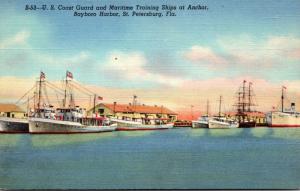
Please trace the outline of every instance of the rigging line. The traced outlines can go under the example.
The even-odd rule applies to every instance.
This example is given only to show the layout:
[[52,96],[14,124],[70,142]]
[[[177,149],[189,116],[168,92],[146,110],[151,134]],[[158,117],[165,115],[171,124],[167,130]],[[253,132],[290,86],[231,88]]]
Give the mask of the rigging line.
[[28,91],[20,98],[19,99],[15,104],[18,105],[19,102],[28,94],[35,88],[35,84],[28,90],[30,91]]
[[92,94],[95,94],[95,92],[93,92],[90,90],[86,88],[78,82],[74,80],[72,81],[75,83],[83,89],[88,92]]
[[62,89],[60,88],[59,88],[53,84],[47,81],[46,84],[47,85],[52,88],[55,90],[53,91],[56,91],[61,94],[64,94]]
[[50,104],[50,103],[48,95],[46,86],[43,86],[43,87],[45,94],[46,100],[48,104],[49,106]]
[[25,104],[34,98],[34,96],[32,96],[32,97],[25,101],[19,104],[20,105],[24,105]]
[[92,95],[85,92],[76,86],[77,85],[72,84],[71,86],[72,86],[79,91],[84,94],[89,96],[93,96]]

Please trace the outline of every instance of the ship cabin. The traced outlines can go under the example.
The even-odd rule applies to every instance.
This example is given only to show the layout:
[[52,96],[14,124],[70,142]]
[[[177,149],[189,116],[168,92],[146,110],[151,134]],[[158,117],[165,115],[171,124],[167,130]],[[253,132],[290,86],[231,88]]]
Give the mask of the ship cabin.
[[18,106],[14,104],[8,104],[0,103],[0,117],[18,118],[25,118],[27,117],[27,113],[24,111]]
[[85,113],[85,109],[78,106],[77,106],[73,108],[57,108],[56,110],[56,114],[55,118],[58,120],[70,121],[77,122],[81,122],[81,120],[83,117]]
[[55,119],[55,110],[53,106],[51,105],[47,106],[46,108],[46,106],[42,108],[36,108],[34,112],[32,112],[30,116],[38,117],[40,118],[51,119]]
[[177,116],[178,114],[163,106],[151,106],[143,104],[139,105],[135,105],[130,103],[128,104],[118,104],[115,102],[111,104],[107,103],[101,103],[95,106],[95,108],[91,108],[88,112],[88,116],[98,115],[98,116],[108,118],[112,118],[124,120],[140,122],[144,124],[166,124],[170,122],[174,122],[177,120]]

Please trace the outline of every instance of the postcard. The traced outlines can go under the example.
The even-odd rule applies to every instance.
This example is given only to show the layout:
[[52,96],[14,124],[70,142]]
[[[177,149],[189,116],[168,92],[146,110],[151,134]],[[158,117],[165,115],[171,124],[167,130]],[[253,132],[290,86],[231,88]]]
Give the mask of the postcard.
[[31,1],[1,0],[0,38],[0,189],[295,189],[300,189],[300,25],[300,0],[275,1],[265,0],[189,0],[185,1],[167,0],[101,0]]

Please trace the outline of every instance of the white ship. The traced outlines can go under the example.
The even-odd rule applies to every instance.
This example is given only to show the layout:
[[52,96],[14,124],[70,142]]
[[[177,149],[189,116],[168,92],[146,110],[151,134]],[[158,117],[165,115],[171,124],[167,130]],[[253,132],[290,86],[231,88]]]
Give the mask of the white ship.
[[198,118],[198,120],[196,120],[192,121],[192,128],[208,128],[209,122],[208,124],[209,118],[208,116],[200,116],[202,117]]
[[0,117],[0,133],[28,133],[29,131],[29,127],[28,120],[26,119],[11,118],[7,117]]
[[198,118],[198,120],[196,120],[192,121],[192,128],[208,128],[208,122],[210,118],[209,115],[209,102],[207,99],[206,110],[206,115],[204,115]]
[[[117,128],[116,124],[111,124],[107,119],[95,116],[91,117],[85,117],[83,109],[78,107],[79,106],[74,106],[74,99],[70,87],[67,93],[67,88],[70,84],[68,79],[73,77],[72,73],[67,71],[66,76],[66,83],[65,96],[63,100],[63,105],[64,107],[56,109],[56,111],[51,107],[46,107],[44,103],[42,108],[41,106],[42,94],[42,84],[45,78],[45,74],[41,72],[39,84],[39,90],[37,108],[35,109],[35,113],[33,117],[29,118],[29,132],[33,134],[54,134],[61,133],[59,134],[78,133],[93,133],[113,131]],[[70,102],[69,107],[65,107],[66,103],[67,95],[70,95]]]
[[233,128],[237,128],[239,127],[239,123],[237,121],[228,119],[226,117],[222,117],[221,114],[221,110],[222,96],[220,96],[219,105],[219,115],[211,118],[211,119],[208,120],[208,127],[213,129],[217,128],[226,129]]
[[35,118],[30,118],[29,121],[29,129],[30,133],[35,134],[59,134],[80,133],[91,133],[108,132],[113,131],[115,130],[117,126],[116,124],[106,125],[102,125],[99,120],[95,119],[91,119],[90,122],[94,122],[98,124],[96,125],[85,125],[79,122],[69,121],[64,121],[51,119]]
[[208,127],[213,129],[216,128],[226,129],[231,128],[238,128],[239,126],[238,122],[237,122],[233,120],[229,120],[224,117],[214,117],[208,121]]
[[271,127],[282,127],[286,128],[291,127],[300,127],[300,113],[295,111],[295,103],[291,103],[291,108],[288,110],[284,110],[284,90],[286,89],[283,85],[282,89],[281,104],[281,111],[273,111],[266,114],[266,118],[268,126]]
[[143,124],[142,122],[138,121],[134,121],[118,119],[111,118],[110,120],[113,122],[115,122],[117,125],[117,129],[115,130],[122,131],[128,131],[145,130],[161,130],[173,128],[174,123],[165,124],[159,123],[161,124]]

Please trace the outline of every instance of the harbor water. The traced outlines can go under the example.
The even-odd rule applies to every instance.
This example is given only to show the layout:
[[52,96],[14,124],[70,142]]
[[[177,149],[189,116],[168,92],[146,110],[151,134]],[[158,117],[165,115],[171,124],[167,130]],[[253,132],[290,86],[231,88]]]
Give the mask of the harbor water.
[[114,132],[95,134],[41,135],[19,134],[0,134],[0,188],[12,189],[25,188],[31,189],[52,188],[69,189],[73,188],[90,189],[96,188],[125,189],[175,189],[195,189],[199,188],[206,189],[214,188],[233,189],[295,189],[300,188],[300,128],[263,128],[233,129],[194,129],[186,128],[157,131]]

